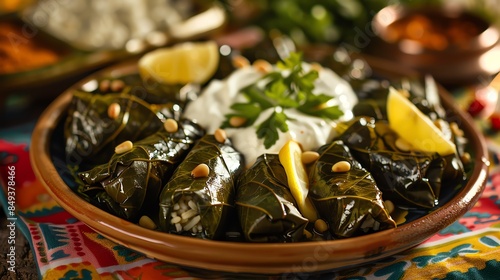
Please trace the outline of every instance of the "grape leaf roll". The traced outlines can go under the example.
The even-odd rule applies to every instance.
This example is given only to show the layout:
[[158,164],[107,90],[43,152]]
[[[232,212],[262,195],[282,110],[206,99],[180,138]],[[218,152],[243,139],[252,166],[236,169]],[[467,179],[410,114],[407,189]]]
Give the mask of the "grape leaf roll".
[[291,242],[300,241],[303,236],[305,227],[309,221],[299,212],[295,201],[289,189],[287,181],[287,176],[277,154],[263,154],[257,158],[256,162],[239,177],[237,186],[236,205],[238,212],[239,219],[245,239],[251,242]]
[[[160,230],[171,233],[192,236],[205,239],[220,239],[224,233],[229,212],[234,210],[235,183],[238,174],[244,169],[244,158],[242,154],[233,148],[231,141],[227,138],[222,142],[217,141],[214,135],[209,134],[202,137],[189,153],[173,174],[171,179],[163,189],[160,198],[159,224]],[[202,173],[197,172],[202,167]]]
[[[361,235],[370,232],[396,227],[396,223],[385,208],[382,198],[382,194],[371,174],[365,169],[352,156],[347,146],[341,140],[336,140],[317,149],[320,157],[311,167],[309,175],[310,185],[309,194],[321,218],[328,224],[330,232],[335,238],[343,238]],[[335,171],[331,168],[340,162],[347,162],[350,169],[341,171]]]
[[126,140],[134,141],[143,139],[163,129],[163,121],[168,118],[179,120],[180,113],[180,107],[174,104],[152,105],[136,97],[125,93],[97,94],[80,91],[75,91],[69,109],[64,131],[65,139],[66,161],[71,165],[86,168],[107,162],[112,155],[115,146]]
[[421,152],[403,148],[397,145],[398,136],[385,121],[376,121],[372,118],[359,117],[350,122],[348,127],[339,137],[349,148],[355,159],[359,161],[364,168],[370,171],[384,195],[384,199],[388,199],[401,206],[423,208],[429,209],[438,205],[443,182],[447,181],[452,182],[463,180],[464,176],[463,166],[453,159],[455,155],[448,157],[443,157],[436,153]]
[[128,220],[136,220],[141,213],[158,211],[157,205],[158,197],[162,188],[173,173],[175,169],[182,161],[198,139],[204,134],[204,130],[195,123],[189,120],[182,120],[177,131],[173,132],[168,132],[164,129],[141,140],[134,143],[129,150],[122,153],[115,153],[107,163],[96,166],[90,170],[78,173],[79,177],[83,183],[78,189],[83,196],[96,205],[118,216]]

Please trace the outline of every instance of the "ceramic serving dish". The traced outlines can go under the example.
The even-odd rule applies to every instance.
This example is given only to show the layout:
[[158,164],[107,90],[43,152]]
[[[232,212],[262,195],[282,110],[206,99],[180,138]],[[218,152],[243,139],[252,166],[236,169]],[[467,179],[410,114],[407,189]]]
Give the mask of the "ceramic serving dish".
[[[156,259],[179,265],[216,271],[270,274],[291,274],[343,269],[371,262],[402,252],[419,244],[455,221],[469,210],[479,198],[487,179],[488,160],[485,142],[472,120],[455,106],[445,90],[440,89],[443,105],[459,124],[469,141],[469,149],[475,164],[469,175],[467,183],[443,205],[434,211],[393,229],[358,237],[341,240],[274,244],[256,244],[237,242],[205,240],[181,236],[150,230],[124,220],[106,212],[86,202],[70,189],[70,185],[74,182],[65,162],[62,124],[66,117],[66,111],[72,97],[72,90],[103,77],[117,77],[137,73],[136,61],[106,69],[78,83],[58,97],[46,110],[39,119],[33,132],[30,153],[32,164],[36,175],[59,204],[71,214],[104,236],[118,243]],[[372,66],[374,70],[383,73],[394,73],[394,69],[388,68],[381,64]]]
[[[123,60],[142,55],[146,52],[156,48],[184,41],[198,39],[209,35],[222,28],[226,21],[226,15],[222,6],[215,4],[200,6],[199,10],[193,11],[185,18],[177,19],[168,30],[157,30],[153,39],[148,40],[133,40],[121,47],[112,49],[90,49],[57,36],[47,28],[47,14],[43,11],[44,7],[41,3],[42,15],[33,12],[34,7],[29,7],[17,14],[11,14],[0,19],[0,23],[7,20],[14,21],[22,32],[21,35],[15,34],[16,43],[32,40],[46,44],[48,49],[59,51],[62,57],[55,62],[39,67],[12,72],[0,74],[0,100],[10,94],[21,91],[28,91],[33,95],[41,87],[52,87],[58,83],[62,83],[74,77],[79,77],[74,82],[91,72]],[[58,6],[64,3],[53,3],[57,12]],[[4,105],[0,101],[0,106]]]
[[372,26],[374,35],[366,52],[372,55],[392,60],[406,67],[414,69],[424,74],[431,74],[440,83],[453,86],[479,82],[482,76],[492,75],[500,70],[500,66],[497,62],[500,57],[500,32],[496,26],[479,15],[462,8],[443,6],[408,7],[401,5],[392,5],[381,10],[373,17]]

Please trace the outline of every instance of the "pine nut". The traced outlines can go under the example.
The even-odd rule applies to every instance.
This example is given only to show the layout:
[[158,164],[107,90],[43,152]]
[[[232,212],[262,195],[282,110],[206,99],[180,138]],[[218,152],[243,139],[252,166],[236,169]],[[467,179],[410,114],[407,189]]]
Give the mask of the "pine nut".
[[110,80],[109,80],[105,79],[107,80],[102,80],[99,84],[99,91],[102,92],[106,92],[108,91],[110,87],[110,82],[111,84]]
[[224,143],[226,141],[227,137],[225,130],[221,129],[218,129],[214,132],[214,136],[217,142],[222,143]]
[[395,207],[395,206],[392,201],[388,200],[385,200],[384,203],[384,205],[388,213],[390,214],[394,211]]
[[153,220],[149,217],[144,215],[139,220],[139,225],[142,227],[153,230],[154,229],[157,227]]
[[440,119],[435,119],[437,120],[434,120],[433,124],[440,130],[444,129],[443,128],[443,124],[444,120]]
[[314,229],[320,233],[326,232],[328,230],[328,226],[324,220],[322,219],[317,219],[314,224]]
[[321,71],[323,67],[322,66],[322,65],[316,62],[314,62],[309,65],[311,65],[311,69],[316,71],[319,72]]
[[110,85],[110,88],[112,92],[116,92],[120,91],[125,87],[125,83],[121,80],[113,80]]
[[235,55],[232,59],[232,63],[234,67],[238,68],[242,68],[250,65],[250,63],[247,58],[244,57],[240,55]]
[[471,159],[471,157],[470,153],[466,152],[462,154],[461,159],[464,164],[466,164],[470,163]]
[[195,178],[207,177],[209,174],[210,170],[207,164],[200,164],[194,168],[191,172],[191,176]]
[[242,117],[234,116],[229,119],[229,124],[233,127],[240,127],[246,123],[247,119]]
[[176,120],[169,118],[164,123],[164,127],[167,132],[172,133],[176,132],[178,129],[178,124]]
[[456,122],[451,122],[450,125],[450,129],[452,130],[453,134],[459,137],[465,136],[464,135],[464,134],[463,130],[461,130]]
[[127,140],[120,144],[115,147],[115,153],[120,154],[130,151],[133,147],[133,143],[132,142]]
[[336,163],[332,166],[332,171],[335,172],[348,172],[351,168],[351,164],[349,162],[345,161],[340,161]]
[[257,59],[259,60],[254,61],[253,66],[256,70],[264,74],[266,74],[272,71],[272,66],[268,61],[261,59]]
[[176,211],[180,209],[180,206],[177,202],[175,205],[174,203],[173,210],[175,210]]
[[403,96],[409,99],[410,95],[411,94],[407,91],[409,90],[402,89],[397,91]]
[[319,154],[317,152],[313,151],[307,151],[302,153],[301,158],[302,163],[306,165],[314,162],[319,158]]
[[405,140],[401,138],[397,138],[395,142],[395,145],[397,149],[404,152],[408,152],[412,150],[411,145],[410,143],[409,143]]
[[120,114],[121,110],[121,108],[119,104],[115,102],[109,105],[107,113],[108,113],[108,117],[114,120],[118,118]]

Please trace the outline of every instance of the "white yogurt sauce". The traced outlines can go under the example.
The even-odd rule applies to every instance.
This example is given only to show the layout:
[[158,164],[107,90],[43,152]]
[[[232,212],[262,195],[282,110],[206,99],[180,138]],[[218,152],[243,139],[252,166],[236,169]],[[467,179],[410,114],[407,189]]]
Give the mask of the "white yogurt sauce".
[[[271,115],[274,109],[268,109],[262,113],[252,126],[240,128],[225,128],[226,133],[237,150],[244,154],[247,166],[251,166],[255,161],[257,157],[264,153],[278,153],[281,148],[287,141],[292,139],[297,141],[301,144],[304,151],[313,150],[331,141],[335,136],[335,121],[327,121],[321,118],[306,115],[294,109],[285,109],[284,111],[290,120],[286,121],[290,130],[285,133],[279,131],[279,140],[269,149],[264,148],[263,139],[257,139],[256,128]],[[220,127],[225,119],[225,115],[232,112],[230,106],[237,102],[246,102],[245,97],[240,93],[241,89],[258,81],[264,75],[252,67],[248,66],[237,70],[225,80],[214,80],[206,87],[197,99],[186,106],[184,113],[185,117],[196,121],[211,134]],[[357,98],[350,85],[331,70],[324,68],[319,72],[319,76],[315,83],[314,93],[322,93],[334,97],[332,105],[338,105],[344,114],[338,121],[350,120],[353,116],[352,108],[357,102]],[[304,63],[303,69],[308,72],[311,65]]]

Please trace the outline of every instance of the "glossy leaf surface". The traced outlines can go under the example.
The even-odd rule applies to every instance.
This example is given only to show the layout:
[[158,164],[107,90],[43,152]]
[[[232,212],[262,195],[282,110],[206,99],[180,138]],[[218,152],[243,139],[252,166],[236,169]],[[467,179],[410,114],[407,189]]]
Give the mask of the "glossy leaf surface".
[[[126,94],[109,94],[105,95],[75,91],[68,113],[68,117],[65,126],[66,152],[68,164],[75,166],[91,166],[104,163],[113,155],[114,147],[126,140],[134,141],[146,138],[163,128],[163,120],[167,118],[178,118],[180,114],[176,106],[171,104],[161,105],[152,105],[134,96]],[[108,107],[114,103],[118,104],[120,109],[117,117],[113,119],[108,114]]]
[[[234,207],[235,183],[237,176],[242,170],[244,166],[244,159],[241,153],[234,149],[229,139],[222,143],[217,142],[213,135],[204,135],[193,148],[176,170],[171,179],[166,185],[162,191],[160,197],[159,224],[162,231],[174,233],[174,228],[170,222],[174,204],[177,203],[182,196],[187,195],[191,196],[197,205],[203,228],[203,232],[196,234],[197,237],[211,239],[218,239],[222,236],[229,213]],[[191,175],[193,169],[204,162],[209,168],[209,172],[208,176],[195,178]]]
[[239,219],[245,239],[252,242],[290,242],[299,241],[303,236],[304,230],[308,220],[302,216],[290,191],[287,182],[287,176],[277,154],[265,154],[258,157],[254,165],[243,173],[238,179],[236,201]]
[[436,153],[426,153],[411,151],[403,151],[397,148],[395,143],[398,137],[384,121],[375,121],[374,119],[361,117],[352,121],[349,127],[339,138],[350,148],[351,152],[364,168],[370,171],[384,195],[384,199],[388,199],[401,206],[425,208],[432,208],[437,205],[443,181],[452,181],[463,180],[464,174],[462,166],[447,158],[443,158]]
[[[310,180],[310,190],[309,194],[321,218],[327,222],[331,234],[337,238],[343,238],[361,235],[366,233],[395,227],[396,223],[392,219],[383,204],[382,193],[378,188],[371,174],[360,165],[352,156],[348,148],[340,141],[335,141],[319,148],[320,157],[311,167],[309,176]],[[345,172],[332,172],[332,165],[342,161],[348,161],[351,166],[350,170]]]
[[133,147],[130,151],[120,154],[114,154],[108,163],[99,165],[88,171],[78,173],[84,184],[78,189],[82,194],[94,203],[112,213],[128,220],[134,220],[143,214],[151,214],[157,210],[158,198],[161,190],[177,167],[204,132],[198,125],[188,120],[183,120],[179,125],[179,131],[172,133],[162,130],[142,140],[135,142]]

